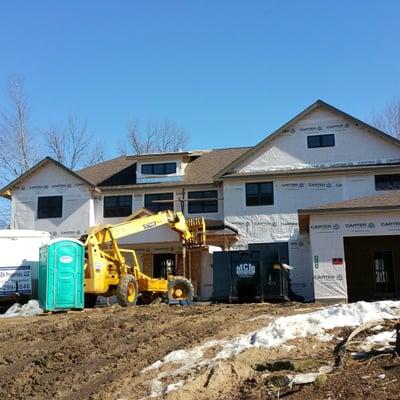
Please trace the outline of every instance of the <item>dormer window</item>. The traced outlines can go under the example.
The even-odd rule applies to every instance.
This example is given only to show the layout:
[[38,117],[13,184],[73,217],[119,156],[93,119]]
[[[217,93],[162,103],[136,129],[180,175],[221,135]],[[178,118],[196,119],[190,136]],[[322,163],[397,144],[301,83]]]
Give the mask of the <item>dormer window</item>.
[[334,134],[323,134],[321,135],[313,135],[307,136],[307,144],[308,148],[332,147],[336,146],[335,145],[335,139]]
[[175,174],[176,172],[176,163],[158,163],[156,164],[142,164],[141,169],[141,173],[144,175],[162,175]]

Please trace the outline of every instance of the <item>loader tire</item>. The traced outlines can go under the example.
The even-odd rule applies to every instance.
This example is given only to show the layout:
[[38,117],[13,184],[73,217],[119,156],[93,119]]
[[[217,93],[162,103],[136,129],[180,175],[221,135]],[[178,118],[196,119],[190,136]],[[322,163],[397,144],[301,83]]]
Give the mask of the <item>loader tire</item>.
[[116,290],[117,303],[123,307],[127,307],[135,305],[137,300],[138,294],[138,287],[136,279],[133,275],[126,275],[122,276]]
[[96,303],[98,295],[90,293],[85,293],[84,296],[84,307],[87,308],[94,308]]
[[171,301],[182,301],[180,300],[192,301],[194,296],[194,288],[192,282],[186,278],[179,276],[177,276],[168,282],[168,300]]

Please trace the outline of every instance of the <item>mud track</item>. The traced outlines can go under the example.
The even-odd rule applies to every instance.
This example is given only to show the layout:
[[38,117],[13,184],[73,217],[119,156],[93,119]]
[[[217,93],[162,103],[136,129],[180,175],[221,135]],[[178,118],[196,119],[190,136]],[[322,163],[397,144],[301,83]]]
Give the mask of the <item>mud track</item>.
[[286,305],[254,304],[252,305],[206,305],[185,307],[160,305],[154,306],[139,306],[127,309],[115,306],[65,314],[57,314],[27,318],[3,319],[0,323],[0,373],[1,379],[0,398],[25,399],[138,399],[148,396],[149,382],[139,373],[142,369],[176,349],[186,348],[199,344],[208,339],[232,337],[265,325],[265,319],[247,320],[265,314],[275,315],[286,314],[305,305]]
[[[208,305],[183,307],[162,305],[152,306],[139,306],[128,309],[115,306],[72,313],[0,320],[0,399],[54,399],[137,400],[149,397],[151,381],[159,372],[141,373],[141,370],[175,350],[184,348],[189,349],[211,339],[226,339],[264,327],[276,316],[308,312],[322,305],[295,304],[287,305],[254,304],[250,305]],[[287,343],[295,346],[292,350],[285,350],[284,346],[270,349],[248,349],[235,359],[225,361],[213,371],[204,370],[195,372],[192,380],[179,390],[163,395],[164,400],[247,400],[276,398],[267,390],[262,373],[255,373],[251,366],[254,362],[290,357],[294,359],[321,359],[332,362],[334,342],[321,342],[311,337]],[[369,399],[373,400],[400,399],[400,358],[389,359],[385,357],[366,364],[348,360],[345,366],[330,376],[327,382],[322,385],[306,385],[299,390],[284,396],[289,400],[328,399]],[[338,337],[344,333],[339,330],[334,335]]]

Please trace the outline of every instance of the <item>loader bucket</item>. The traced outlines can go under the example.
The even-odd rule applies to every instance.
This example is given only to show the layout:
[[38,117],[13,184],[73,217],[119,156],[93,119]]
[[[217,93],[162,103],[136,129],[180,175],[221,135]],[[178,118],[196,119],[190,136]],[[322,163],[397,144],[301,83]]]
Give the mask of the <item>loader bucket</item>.
[[201,218],[190,218],[186,220],[186,223],[189,228],[192,237],[188,242],[188,247],[202,247],[206,245],[206,226],[205,221],[203,217],[199,217]]

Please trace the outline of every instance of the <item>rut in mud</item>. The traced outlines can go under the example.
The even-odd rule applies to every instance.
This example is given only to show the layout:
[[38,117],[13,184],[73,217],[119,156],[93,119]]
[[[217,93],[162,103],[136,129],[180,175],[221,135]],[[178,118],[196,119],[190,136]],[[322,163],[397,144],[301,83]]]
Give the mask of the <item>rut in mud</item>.
[[25,399],[29,398],[46,399],[52,398],[59,399],[116,399],[120,398],[139,399],[148,395],[149,383],[139,374],[142,369],[176,349],[192,347],[210,339],[232,337],[265,325],[263,318],[247,321],[263,314],[277,315],[305,306],[296,304],[290,306],[262,304],[252,305],[215,305],[183,307],[162,305],[152,306],[139,306],[127,309],[116,306],[86,310],[84,312],[2,320],[0,327],[0,372],[2,379],[0,390],[0,398]]
[[[322,307],[316,303],[307,305],[294,303],[281,305],[261,304],[237,305],[201,305],[183,307],[162,305],[133,307],[128,309],[115,306],[65,314],[57,314],[33,317],[2,319],[0,325],[0,372],[1,376],[0,399],[56,399],[137,400],[149,397],[152,380],[160,375],[159,369],[141,374],[142,370],[175,350],[190,349],[214,339],[230,339],[265,327],[278,316],[307,313]],[[169,400],[247,400],[276,398],[265,385],[265,374],[254,369],[255,363],[285,358],[309,360],[322,360],[324,364],[333,361],[333,348],[345,331],[338,329],[333,332],[334,340],[324,342],[312,337],[298,338],[273,348],[250,348],[233,359],[224,360],[209,369],[197,370],[183,388],[161,396]],[[349,358],[341,369],[329,376],[327,383],[306,385],[291,393],[286,393],[285,398],[294,400],[319,399],[400,399],[400,358],[379,358],[367,364],[362,364]],[[164,365],[160,370],[173,371],[174,365]],[[177,382],[178,377],[170,382]]]

